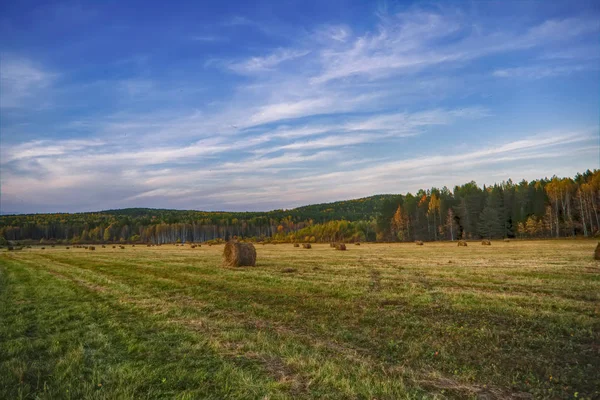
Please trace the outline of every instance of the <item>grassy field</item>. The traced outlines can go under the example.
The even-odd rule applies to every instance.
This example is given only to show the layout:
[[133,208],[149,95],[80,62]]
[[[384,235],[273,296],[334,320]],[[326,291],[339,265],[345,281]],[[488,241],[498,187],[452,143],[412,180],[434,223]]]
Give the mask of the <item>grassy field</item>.
[[256,268],[221,268],[222,245],[192,249],[188,246],[135,247],[88,250],[61,247],[0,252],[0,399],[82,399],[169,398],[259,399],[346,398],[350,399],[443,398],[600,398],[600,262],[592,260],[595,241],[566,241],[494,242],[488,247],[474,242],[463,248],[451,243],[349,245],[346,253],[318,244],[308,250],[287,245],[257,245],[258,261]]

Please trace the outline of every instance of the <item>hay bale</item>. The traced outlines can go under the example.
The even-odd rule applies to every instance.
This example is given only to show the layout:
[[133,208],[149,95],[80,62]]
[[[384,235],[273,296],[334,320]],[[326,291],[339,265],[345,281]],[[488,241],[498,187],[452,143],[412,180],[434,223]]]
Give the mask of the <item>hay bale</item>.
[[491,244],[490,240],[482,240],[482,244],[481,242],[482,245],[487,245],[487,246],[491,245]]
[[459,240],[458,242],[458,246],[460,247],[462,246],[467,247],[467,242],[463,240]]
[[416,245],[423,246],[424,242],[419,240],[416,240],[415,243]]
[[104,245],[102,245],[102,248],[106,248],[106,246]]
[[336,245],[336,250],[338,250],[345,251],[346,249],[346,245],[344,243],[340,243]]
[[293,247],[300,247],[299,243],[295,243],[294,242]]
[[600,242],[599,242],[596,247],[595,250],[594,256],[595,260],[600,260]]
[[95,250],[95,246],[89,246],[89,248],[88,246],[89,250]]
[[115,246],[114,244],[112,247],[113,249],[117,247]]
[[71,247],[66,247],[67,250],[71,249],[69,248]]
[[506,239],[505,237],[504,242],[509,243],[510,241],[507,237]]
[[45,248],[46,247],[41,247],[41,250],[44,250]]
[[362,244],[360,242],[356,242],[355,244],[356,246],[360,246]]
[[311,249],[311,247],[312,247],[310,243],[303,243],[302,246],[304,249]]
[[235,241],[229,241],[225,246],[223,256],[223,261],[224,265],[233,267],[248,266],[256,266],[256,249],[252,243],[242,243]]

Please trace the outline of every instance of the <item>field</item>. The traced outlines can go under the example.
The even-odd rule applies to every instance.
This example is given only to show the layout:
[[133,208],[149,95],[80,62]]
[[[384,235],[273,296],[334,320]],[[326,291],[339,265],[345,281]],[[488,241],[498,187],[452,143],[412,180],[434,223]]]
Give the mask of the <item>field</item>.
[[490,247],[471,241],[467,248],[451,243],[349,245],[344,253],[319,243],[309,250],[286,244],[257,246],[258,264],[253,268],[228,269],[221,266],[222,245],[192,249],[188,246],[100,248],[93,251],[55,246],[0,253],[0,399],[79,399],[171,398],[256,399],[351,398],[361,399],[432,398],[600,398],[600,262],[592,259],[595,241],[567,240],[517,242],[493,241]]

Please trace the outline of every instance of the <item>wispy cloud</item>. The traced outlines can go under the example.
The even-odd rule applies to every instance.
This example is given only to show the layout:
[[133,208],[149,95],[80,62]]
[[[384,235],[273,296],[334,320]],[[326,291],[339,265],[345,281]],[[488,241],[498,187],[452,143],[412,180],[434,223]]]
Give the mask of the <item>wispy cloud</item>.
[[[325,48],[321,52],[321,60],[324,67],[322,73],[312,78],[312,83],[322,83],[332,80],[358,75],[364,75],[372,78],[393,73],[412,73],[439,64],[467,61],[492,54],[525,49],[565,40],[570,37],[597,32],[600,28],[597,21],[568,19],[547,21],[522,34],[495,32],[484,34],[469,34],[465,38],[466,27],[463,21],[453,16],[447,17],[437,14],[418,12],[412,12],[387,17],[381,25],[376,33],[369,33],[354,40],[347,49],[334,51]],[[440,46],[435,42],[458,35],[461,39],[455,40],[444,46]]]
[[[547,120],[528,120],[528,109],[506,115],[506,105],[516,94],[506,92],[506,81],[513,80],[520,85],[534,84],[536,78],[587,79],[598,69],[595,37],[600,31],[598,19],[591,16],[546,19],[535,17],[536,23],[485,24],[467,11],[437,6],[394,12],[391,7],[381,7],[376,15],[359,25],[332,22],[288,27],[295,34],[287,36],[276,21],[263,22],[255,15],[233,17],[184,37],[185,53],[178,62],[179,51],[149,49],[141,62],[108,63],[106,69],[119,69],[113,76],[72,60],[44,65],[29,57],[3,56],[1,94],[3,142],[1,157],[3,203],[34,211],[46,203],[56,209],[75,210],[133,206],[149,206],[218,209],[268,209],[389,192],[403,192],[429,185],[450,185],[476,179],[483,183],[509,176],[498,171],[514,172],[514,178],[528,177],[524,167],[561,174],[591,167],[597,162],[595,135],[581,129],[595,116],[588,111],[573,110],[568,97],[561,97],[565,110],[533,109],[548,116]],[[557,131],[538,135],[519,126],[551,127]],[[35,111],[50,98],[57,112],[43,114]],[[5,118],[7,111],[19,110],[18,118]],[[69,65],[64,70],[53,72],[51,65]],[[163,61],[161,51],[175,55]],[[209,45],[227,40],[227,46]]]
[[261,57],[251,57],[250,59],[240,62],[228,64],[230,69],[236,72],[244,74],[249,74],[268,71],[273,69],[282,63],[302,57],[308,54],[309,50],[298,50],[280,49],[267,56]]
[[[417,156],[399,161],[381,161],[374,159],[353,163],[344,162],[348,155],[328,152],[306,153],[288,153],[268,158],[250,158],[244,161],[216,164],[211,169],[183,168],[169,168],[152,172],[124,169],[111,178],[101,169],[82,169],[64,164],[48,163],[41,166],[48,169],[42,178],[26,177],[18,185],[14,179],[9,179],[3,188],[9,196],[26,197],[31,201],[43,193],[44,202],[56,202],[65,195],[84,189],[94,191],[106,181],[118,180],[120,190],[130,194],[112,202],[110,206],[127,206],[142,200],[159,202],[168,200],[183,205],[199,196],[209,203],[221,204],[220,208],[247,208],[247,201],[251,200],[253,209],[267,209],[275,197],[279,204],[298,205],[328,199],[333,200],[381,192],[397,192],[421,188],[423,176],[429,177],[431,184],[451,185],[461,183],[466,179],[478,179],[481,183],[489,182],[489,174],[495,167],[508,161],[516,165],[533,160],[551,160],[557,166],[575,156],[588,154],[594,138],[588,133],[570,132],[533,136],[510,142],[501,142],[488,146],[445,155]],[[105,161],[115,164],[114,172],[121,165],[127,165],[130,160],[114,158]],[[330,172],[322,172],[323,162],[339,160],[339,168],[329,163]],[[580,168],[582,164],[573,163],[572,168]],[[291,175],[289,168],[299,168]],[[227,175],[230,179],[222,180]]]
[[34,64],[31,60],[5,54],[2,54],[0,58],[0,106],[3,108],[15,108],[24,106],[26,102],[31,102],[40,104],[38,96],[41,91],[49,87],[57,77],[57,74],[48,71]]
[[544,78],[568,75],[583,71],[587,71],[596,69],[600,69],[600,65],[574,65],[552,66],[541,65],[533,66],[509,68],[495,70],[492,74],[496,77],[505,78],[523,78],[540,79]]
[[226,41],[229,39],[227,38],[222,36],[206,35],[195,35],[197,36],[192,36],[190,39],[193,41],[210,43],[211,42],[219,42]]

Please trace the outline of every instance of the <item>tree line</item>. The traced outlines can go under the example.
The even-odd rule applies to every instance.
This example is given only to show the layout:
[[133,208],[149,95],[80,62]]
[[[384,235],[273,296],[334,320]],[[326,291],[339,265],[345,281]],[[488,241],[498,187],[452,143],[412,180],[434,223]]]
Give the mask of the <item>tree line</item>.
[[113,242],[139,242],[150,243],[199,242],[236,237],[257,241],[307,241],[320,242],[343,241],[394,241],[517,238],[538,238],[597,235],[600,229],[600,170],[589,170],[570,178],[555,177],[514,183],[510,180],[491,186],[480,187],[474,181],[456,187],[452,191],[446,187],[421,190],[414,194],[398,195],[378,195],[360,199],[306,206],[290,210],[275,210],[267,212],[210,212],[137,208],[90,213],[6,215],[0,217],[0,242],[13,241],[58,241],[72,243]]

